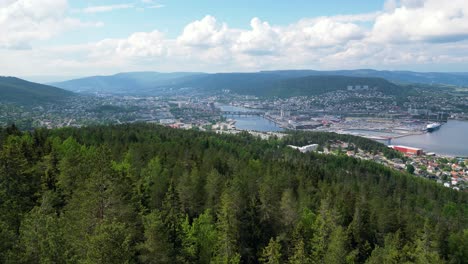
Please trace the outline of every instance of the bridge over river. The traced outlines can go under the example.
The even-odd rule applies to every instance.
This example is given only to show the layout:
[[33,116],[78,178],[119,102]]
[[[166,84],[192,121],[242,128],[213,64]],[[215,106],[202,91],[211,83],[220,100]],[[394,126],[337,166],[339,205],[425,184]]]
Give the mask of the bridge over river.
[[265,114],[265,112],[257,111],[222,111],[222,114],[227,115],[245,116],[264,116]]

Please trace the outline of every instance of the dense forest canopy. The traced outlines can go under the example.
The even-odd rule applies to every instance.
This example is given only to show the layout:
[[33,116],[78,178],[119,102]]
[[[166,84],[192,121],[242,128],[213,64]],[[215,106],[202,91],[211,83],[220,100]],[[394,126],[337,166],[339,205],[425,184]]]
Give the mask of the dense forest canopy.
[[[300,143],[338,135],[294,134],[284,140],[261,140],[244,133],[236,136],[177,130],[149,124],[68,128],[53,130],[39,129],[32,132],[21,132],[13,127],[0,130],[0,263],[466,263],[468,256],[468,194],[441,187],[435,183],[387,168],[372,162],[359,160],[342,155],[303,154],[285,146],[289,143]],[[364,139],[350,137],[343,140],[362,148],[378,148]]]

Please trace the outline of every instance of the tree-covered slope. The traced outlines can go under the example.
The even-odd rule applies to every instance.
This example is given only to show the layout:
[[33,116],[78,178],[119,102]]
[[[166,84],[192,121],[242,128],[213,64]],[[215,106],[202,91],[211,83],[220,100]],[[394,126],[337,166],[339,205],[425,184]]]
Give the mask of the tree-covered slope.
[[271,73],[287,75],[300,74],[305,74],[308,76],[314,76],[335,75],[355,77],[370,77],[383,78],[390,81],[398,83],[409,83],[432,84],[440,84],[460,86],[464,87],[468,85],[468,72],[424,72],[402,71],[391,71],[385,70],[381,71],[370,69],[357,69],[355,70],[347,70],[325,71],[301,70],[266,71],[265,73]]
[[354,86],[358,85],[363,86],[367,85],[371,89],[375,89],[384,93],[397,95],[403,93],[406,89],[381,78],[365,77],[356,77],[333,75],[309,75],[310,71],[280,71],[278,72],[240,73],[230,73],[203,75],[197,78],[193,78],[181,83],[183,86],[197,88],[195,89],[210,92],[218,92],[222,90],[229,90],[234,93],[246,95],[251,95],[267,97],[281,97],[304,96],[318,95],[328,92],[340,90],[346,90],[348,85]]
[[[467,258],[467,217],[468,195],[438,185],[432,182],[392,170],[374,163],[343,156],[304,154],[287,147],[287,143],[312,141],[317,135],[296,134],[285,140],[263,141],[244,133],[236,136],[169,129],[154,125],[135,124],[131,125],[89,127],[80,129],[38,130],[31,133],[22,133],[12,128],[0,130],[0,262],[5,263],[381,263],[465,263]],[[364,148],[365,140],[355,144]]]
[[165,91],[174,89],[177,93],[180,89],[192,88],[197,91],[210,93],[228,90],[241,94],[263,96],[290,96],[288,89],[295,95],[314,94],[318,91],[322,91],[326,88],[334,90],[351,85],[358,85],[364,82],[383,88],[387,92],[399,94],[406,90],[389,82],[403,83],[444,84],[462,86],[468,85],[468,73],[448,73],[426,72],[394,71],[381,71],[366,69],[353,70],[322,71],[308,70],[290,70],[266,71],[247,73],[218,73],[212,74],[191,72],[169,73],[147,72],[133,72],[121,73],[109,76],[95,76],[54,83],[53,85],[70,91],[91,93],[100,92],[115,94],[144,95],[158,95]]
[[52,103],[57,102],[73,95],[73,93],[62,89],[50,86],[26,81],[18,78],[12,77],[0,77],[0,101],[4,102],[8,102],[21,104],[26,105],[40,103]]
[[273,89],[265,92],[269,95],[281,97],[319,95],[328,92],[343,90],[347,90],[348,86],[358,87],[368,86],[368,89],[374,89],[385,94],[400,94],[404,88],[401,87],[386,80],[381,78],[367,77],[355,77],[332,75],[327,75],[325,76],[310,76],[298,78],[283,80],[274,85]]
[[121,73],[109,76],[95,76],[54,83],[55,86],[68,90],[76,92],[94,93],[99,92],[117,94],[144,94],[157,95],[161,89],[170,88],[185,80],[187,78],[200,75],[200,73],[169,73],[147,72],[129,72],[127,73]]
[[72,80],[53,84],[58,87],[77,92],[102,92],[116,94],[134,94],[157,95],[166,90],[170,89],[175,92],[185,89],[211,94],[227,90],[238,94],[271,97],[275,96],[284,97],[321,94],[330,91],[345,90],[348,85],[367,85],[378,88],[387,93],[398,91],[402,88],[383,79],[378,78],[339,76],[332,75],[314,76],[316,72],[306,71],[274,71],[272,72],[238,73],[220,73],[212,74],[190,73],[168,73],[146,72],[121,73],[110,76],[96,76]]

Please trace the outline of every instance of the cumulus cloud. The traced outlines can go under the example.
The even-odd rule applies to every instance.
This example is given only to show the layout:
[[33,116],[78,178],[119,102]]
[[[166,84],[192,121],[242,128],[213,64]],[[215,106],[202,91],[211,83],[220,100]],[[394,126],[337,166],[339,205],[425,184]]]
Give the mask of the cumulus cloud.
[[355,24],[341,21],[353,19],[353,18],[336,17],[338,19],[328,18],[324,18],[309,20],[303,20],[288,26],[272,26],[269,22],[263,21],[258,18],[253,18],[250,22],[250,29],[246,30],[241,29],[231,28],[225,23],[221,23],[211,16],[205,16],[203,19],[192,22],[185,27],[182,34],[177,39],[178,45],[188,47],[196,47],[206,49],[216,47],[225,49],[238,55],[243,54],[255,56],[262,56],[267,55],[276,56],[282,54],[290,48],[295,47],[303,49],[308,48],[320,48],[344,44],[352,40],[364,37],[364,30],[359,26]]
[[291,45],[299,46],[305,48],[319,48],[343,45],[350,41],[364,38],[365,34],[365,29],[355,24],[348,22],[342,22],[338,19],[328,18],[324,17],[319,19],[311,20],[303,20],[291,27],[286,31],[284,33],[285,42]]
[[216,19],[212,16],[208,15],[203,18],[203,19],[195,21],[187,25],[184,29],[182,34],[177,38],[178,42],[182,45],[204,47],[210,47],[223,44],[231,38],[233,37],[234,32],[230,31],[225,23],[218,23]]
[[127,9],[133,8],[135,6],[132,4],[118,4],[114,5],[109,5],[95,6],[91,6],[83,9],[83,12],[88,13],[95,13],[108,12],[116,10]]
[[96,26],[100,26],[102,23],[86,23],[76,19],[65,16],[68,7],[67,0],[43,0],[39,1],[31,0],[22,0],[10,1],[6,0],[1,2],[0,7],[0,48],[15,49],[25,49],[31,47],[31,42],[38,40],[46,40],[64,31],[79,27]]
[[372,40],[379,42],[409,42],[413,41],[428,42],[450,42],[468,39],[468,1],[464,0],[453,0],[449,3],[438,0],[413,0],[397,1],[393,0],[386,3],[387,12],[377,17],[372,31]]
[[253,18],[250,23],[251,30],[241,32],[235,41],[234,45],[232,47],[233,50],[238,52],[245,53],[253,55],[273,55],[277,54],[280,50],[283,44],[281,41],[281,30],[278,28],[272,28],[268,22],[263,22],[258,18]]
[[[72,70],[75,68],[92,73],[99,64],[99,69],[148,70],[237,71],[285,68],[318,68],[323,69],[367,67],[371,68],[402,67],[406,65],[430,65],[436,63],[452,63],[457,64],[468,63],[468,2],[463,0],[452,0],[449,6],[438,0],[388,0],[383,8],[372,13],[305,18],[288,25],[280,25],[254,17],[243,28],[231,27],[220,18],[209,15],[187,24],[179,36],[170,38],[158,30],[134,33],[120,39],[105,39],[97,42],[73,46],[71,54],[79,54],[79,57],[68,57],[67,49],[34,51],[35,55],[48,52],[58,55],[49,59],[55,63],[49,67]],[[29,10],[30,4],[38,1],[28,0],[13,1],[5,0],[0,4],[7,7],[0,9],[0,25],[9,25],[9,27],[0,27],[0,46],[28,44],[32,40],[49,38],[62,30],[66,20],[71,28],[82,22],[66,18],[64,13],[67,7],[65,0],[48,0],[55,8]],[[16,22],[12,24],[13,18],[28,13],[26,22]],[[139,5],[158,5],[152,0],[141,0]],[[13,11],[21,7],[29,11]],[[11,8],[19,2],[24,3],[18,7]]]

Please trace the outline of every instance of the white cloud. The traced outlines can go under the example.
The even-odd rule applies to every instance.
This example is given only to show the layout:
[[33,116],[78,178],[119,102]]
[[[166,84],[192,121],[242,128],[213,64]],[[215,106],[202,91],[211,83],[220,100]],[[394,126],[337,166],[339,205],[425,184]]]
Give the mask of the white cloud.
[[88,13],[95,13],[110,12],[116,10],[129,9],[134,7],[134,5],[132,4],[118,4],[114,5],[109,5],[95,6],[91,6],[83,9],[83,12]]
[[323,18],[312,20],[304,20],[294,25],[284,33],[285,42],[291,45],[298,46],[304,48],[320,48],[343,45],[350,41],[364,38],[365,34],[365,29],[355,24],[347,22],[343,22],[339,19],[328,18]]
[[250,23],[251,30],[241,32],[237,39],[232,47],[234,51],[245,53],[253,55],[273,55],[277,54],[283,45],[281,42],[281,30],[278,28],[272,28],[268,22],[263,22],[258,18],[253,18]]
[[86,23],[74,18],[67,17],[66,13],[68,9],[68,5],[66,0],[43,0],[39,1],[33,0],[18,0],[14,1],[2,1],[0,5],[0,48],[15,49],[24,49],[31,48],[31,42],[39,40],[46,40],[64,31],[79,27],[100,26],[102,23]]
[[376,18],[372,33],[372,40],[379,42],[409,42],[413,41],[430,42],[450,42],[468,39],[468,1],[464,0],[452,0],[448,2],[437,0],[407,0],[399,2],[393,0],[386,3],[387,12],[382,14]]
[[132,34],[129,38],[123,40],[119,40],[115,51],[119,55],[127,57],[157,57],[165,55],[167,51],[167,46],[165,45],[165,41],[164,34],[158,31],[155,31],[147,33],[145,32],[136,33]]
[[147,9],[157,9],[165,7],[165,5],[163,4],[157,3],[157,1],[155,0],[141,0],[141,4],[142,2],[144,5],[144,7],[142,7],[138,8],[142,10]]
[[145,8],[153,9],[157,9],[165,7],[165,5],[161,4],[154,4],[156,5],[151,5]]
[[[31,60],[16,59],[16,70],[47,71],[51,74],[58,70],[67,74],[92,74],[130,70],[195,71],[245,71],[266,69],[303,68],[329,69],[344,68],[382,68],[429,67],[436,64],[468,65],[468,1],[454,0],[448,5],[436,0],[389,0],[383,9],[372,13],[305,18],[288,25],[279,25],[254,17],[245,28],[231,27],[220,19],[209,15],[187,24],[179,36],[171,38],[157,30],[146,32],[137,32],[120,39],[104,39],[97,42],[71,46],[25,51],[12,51],[8,55],[0,52],[0,57],[15,60],[13,55],[25,56]],[[22,0],[22,7],[28,6],[27,11],[13,11],[20,7],[10,8],[18,2],[0,2],[7,7],[0,10],[0,47],[20,48],[22,44],[28,45],[34,40],[50,38],[68,28],[73,28],[86,23],[66,17],[66,0],[47,0],[56,8],[41,8],[32,1]],[[139,5],[155,5],[160,1],[142,0]],[[0,69],[8,67],[0,62]],[[29,10],[33,6],[39,9]]]
[[230,31],[225,23],[219,24],[214,16],[206,15],[202,20],[198,20],[191,23],[186,26],[183,31],[182,35],[177,38],[178,42],[183,45],[191,46],[206,47],[210,47],[218,45],[221,45],[229,40],[234,32]]

